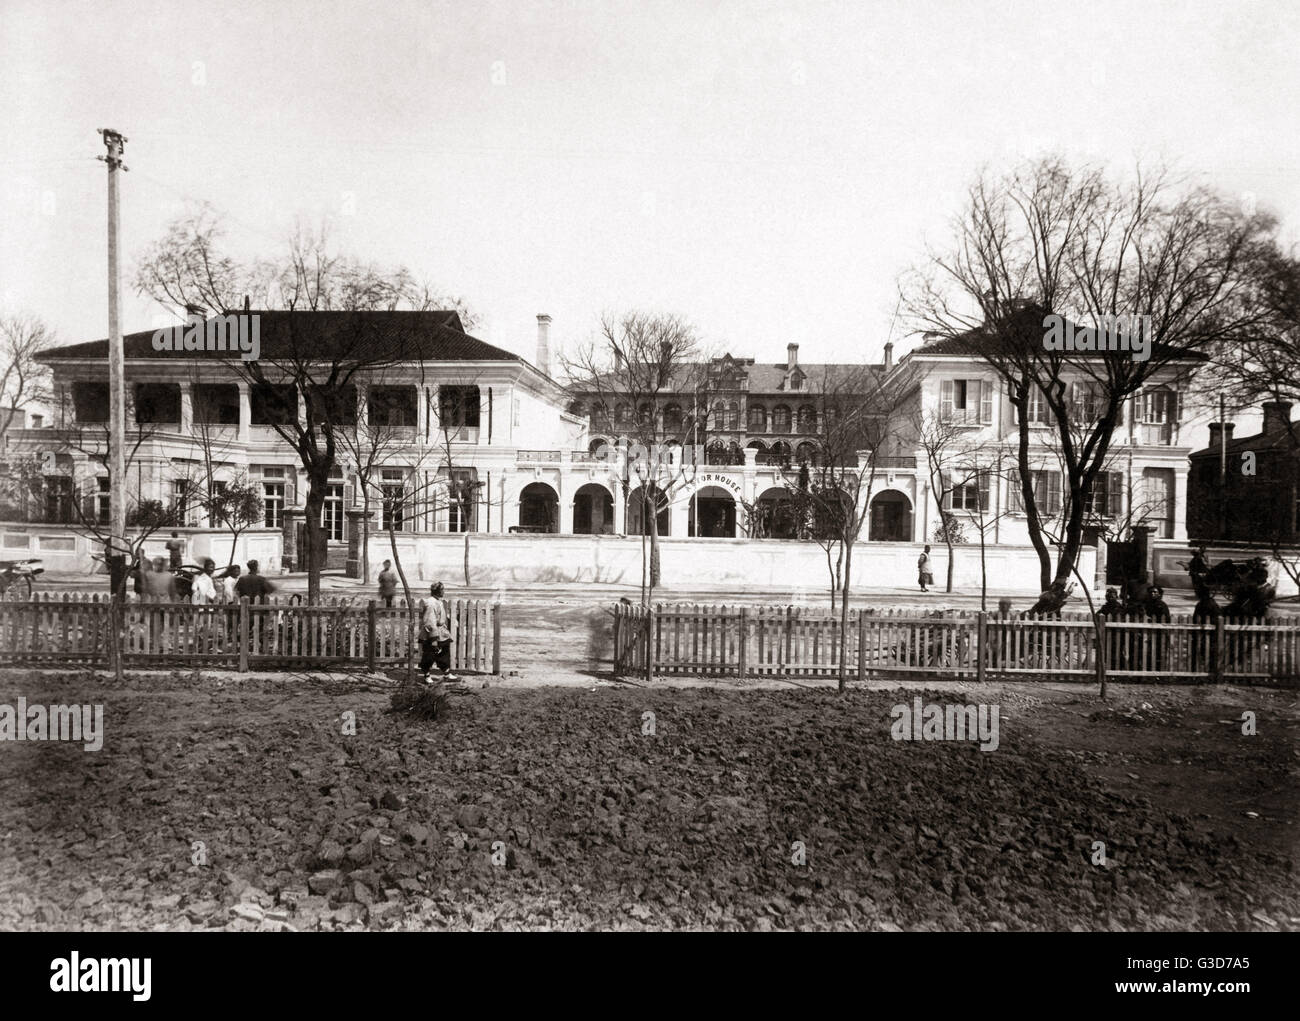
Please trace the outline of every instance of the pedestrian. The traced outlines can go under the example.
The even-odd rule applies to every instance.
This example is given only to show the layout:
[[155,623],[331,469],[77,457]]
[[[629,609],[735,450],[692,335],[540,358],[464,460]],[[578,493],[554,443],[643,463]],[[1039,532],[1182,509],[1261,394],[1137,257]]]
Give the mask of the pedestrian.
[[[274,585],[259,573],[260,565],[259,560],[253,559],[247,562],[248,572],[237,579],[235,586],[236,599],[247,598],[250,604],[266,604],[268,594],[274,591]],[[267,612],[250,612],[250,634],[253,654],[271,654],[272,638],[275,632],[269,628],[276,623],[269,618]]]
[[142,596],[147,599],[155,599],[167,601],[177,601],[176,579],[167,568],[166,563],[162,556],[154,557],[151,565],[152,569],[142,574]]
[[382,569],[378,576],[378,593],[385,607],[392,607],[396,593],[399,580],[397,573],[392,568],[390,560],[384,560]]
[[183,563],[183,554],[185,545],[184,540],[180,539],[179,535],[177,531],[171,531],[171,539],[165,544],[169,555],[170,569],[175,570],[181,567]]
[[928,544],[924,546],[924,550],[918,559],[918,578],[921,591],[928,592],[927,586],[933,584],[933,575],[930,570],[930,555],[931,548]]
[[215,562],[209,558],[204,558],[202,566],[202,571],[194,578],[191,590],[191,602],[195,605],[208,605],[216,602],[217,594],[213,576],[215,569]]
[[1102,617],[1122,617],[1125,611],[1124,605],[1120,602],[1118,589],[1111,587],[1106,589],[1105,600],[1098,612]]
[[236,564],[228,567],[222,580],[222,602],[237,603],[240,597],[237,592],[237,583],[241,573],[241,567]]
[[995,660],[992,665],[994,669],[1014,667],[1014,626],[1011,622],[1017,617],[1012,607],[1012,600],[1008,597],[1001,597],[998,603],[998,609],[994,617],[994,640],[992,644]]
[[[265,603],[267,595],[275,590],[275,586],[266,578],[260,574],[260,564],[258,560],[254,559],[247,562],[248,574],[238,577],[235,583],[235,598],[247,597],[251,603]],[[235,571],[240,571],[236,566]]]
[[451,636],[447,611],[443,601],[444,588],[441,582],[434,582],[430,589],[430,598],[421,601],[421,612],[422,634],[421,638],[422,654],[419,668],[423,679],[428,684],[431,669],[435,664],[441,672],[441,680],[454,682],[460,679],[450,671],[450,654]]
[[1208,589],[1203,589],[1202,594],[1195,605],[1191,621],[1201,629],[1191,634],[1191,662],[1193,670],[1213,671],[1218,663],[1218,632],[1221,613],[1219,606]]
[[1164,669],[1167,657],[1166,647],[1169,643],[1170,633],[1168,629],[1158,626],[1170,622],[1171,616],[1169,609],[1163,598],[1163,589],[1157,585],[1151,585],[1144,608],[1148,618],[1157,626],[1150,629],[1151,668],[1158,673]]

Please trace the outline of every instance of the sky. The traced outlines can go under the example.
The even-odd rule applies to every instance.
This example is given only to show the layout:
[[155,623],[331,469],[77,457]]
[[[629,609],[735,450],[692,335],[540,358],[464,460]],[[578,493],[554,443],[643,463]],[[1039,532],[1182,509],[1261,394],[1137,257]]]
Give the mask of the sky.
[[113,127],[128,137],[121,203],[125,332],[151,327],[159,310],[129,287],[138,255],[186,210],[206,202],[223,216],[231,253],[246,258],[279,254],[295,224],[326,225],[339,250],[380,264],[403,264],[441,291],[460,295],[480,318],[479,337],[531,359],[538,312],[552,315],[552,347],[571,347],[591,336],[602,312],[638,308],[685,315],[709,350],[777,362],[794,341],[804,362],[877,359],[889,338],[900,354],[917,341],[894,316],[899,276],[949,239],[962,192],[984,167],[997,172],[1049,151],[1128,173],[1136,162],[1161,163],[1280,216],[1284,243],[1300,242],[1300,3],[802,2],[321,2],[12,2],[0,0],[0,99],[7,143],[0,157],[0,310],[38,314],[66,344],[107,336],[106,176],[97,128]]

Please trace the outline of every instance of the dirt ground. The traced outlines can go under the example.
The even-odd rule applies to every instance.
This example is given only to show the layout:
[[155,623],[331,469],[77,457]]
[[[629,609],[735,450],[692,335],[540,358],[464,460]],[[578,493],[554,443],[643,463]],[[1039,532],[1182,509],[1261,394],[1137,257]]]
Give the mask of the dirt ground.
[[[516,662],[535,663],[504,684],[451,697],[446,718],[427,723],[386,713],[395,681],[377,676],[160,673],[129,676],[123,685],[92,673],[0,671],[0,704],[103,703],[106,737],[100,752],[56,742],[3,742],[0,750],[0,927],[23,929],[639,928],[752,929],[1300,929],[1297,826],[1300,714],[1297,693],[1224,687],[1114,687],[1106,705],[1085,688],[1062,684],[910,685],[892,690],[741,690],[731,686],[619,686],[576,668],[590,608],[576,607],[515,628]],[[918,696],[928,703],[977,702],[999,706],[999,747],[984,753],[971,742],[893,740],[891,709]],[[1258,734],[1243,736],[1241,716],[1254,712]],[[553,669],[567,684],[542,685]]]

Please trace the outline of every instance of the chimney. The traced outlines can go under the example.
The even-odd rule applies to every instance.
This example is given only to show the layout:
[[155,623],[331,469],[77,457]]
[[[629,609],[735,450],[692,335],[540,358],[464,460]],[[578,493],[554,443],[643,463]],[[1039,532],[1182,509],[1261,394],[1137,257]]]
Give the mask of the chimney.
[[892,341],[887,341],[884,347],[884,361],[883,368],[886,373],[891,372],[893,365],[893,346]]
[[791,371],[797,367],[798,343],[789,343],[787,346],[787,371]]
[[1224,442],[1231,443],[1235,423],[1227,423],[1213,422],[1209,424],[1210,447],[1217,451]]
[[251,302],[249,294],[245,294],[243,308],[245,312],[251,311]]
[[1262,404],[1263,414],[1263,433],[1268,434],[1288,431],[1290,415],[1291,403],[1283,401],[1275,401]]
[[550,363],[549,330],[551,318],[548,314],[537,314],[538,331],[536,361],[538,368],[546,375],[550,376]]

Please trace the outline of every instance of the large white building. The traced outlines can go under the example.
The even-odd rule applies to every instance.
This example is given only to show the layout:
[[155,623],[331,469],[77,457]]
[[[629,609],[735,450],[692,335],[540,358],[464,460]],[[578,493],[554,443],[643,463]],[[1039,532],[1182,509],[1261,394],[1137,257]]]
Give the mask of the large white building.
[[[549,316],[540,315],[534,363],[467,335],[455,312],[260,312],[259,375],[238,364],[238,352],[158,350],[152,331],[126,336],[129,505],[154,501],[174,511],[176,525],[203,528],[202,492],[242,478],[259,488],[264,503],[263,527],[281,532],[284,567],[301,562],[306,481],[300,456],[273,423],[307,419],[303,397],[284,387],[295,359],[313,360],[312,380],[334,384],[330,418],[352,437],[383,435],[370,484],[371,530],[422,534],[538,532],[607,535],[637,534],[647,526],[637,476],[629,470],[619,428],[630,414],[681,414],[670,394],[657,409],[593,408],[549,374]],[[701,463],[687,473],[658,518],[665,538],[792,538],[776,512],[800,460],[816,456],[818,386],[860,366],[802,365],[793,342],[783,364],[723,356],[708,366],[715,399]],[[948,424],[973,465],[1014,464],[1017,429],[1012,408],[993,371],[960,339],[926,341],[894,365],[890,345],[873,375],[909,387],[908,401],[892,415],[887,445],[878,450],[863,539],[874,542],[932,542],[941,516],[916,427],[926,414]],[[10,428],[5,455],[42,466],[5,504],[3,542],[11,556],[61,553],[65,539],[34,527],[107,519],[109,489],[104,457],[108,409],[107,340],[49,350],[56,400],[38,428]],[[1126,406],[1104,480],[1090,499],[1093,526],[1150,524],[1158,537],[1185,538],[1188,442],[1183,435],[1182,385],[1172,368]],[[364,498],[356,452],[340,444],[322,512],[330,567],[355,558]],[[1018,547],[1029,540],[1010,470],[980,486],[958,486],[944,501],[958,518],[989,519],[988,541]],[[1029,408],[1037,504],[1049,516],[1061,507],[1063,484],[1040,399]],[[1087,388],[1064,381],[1086,412]]]

